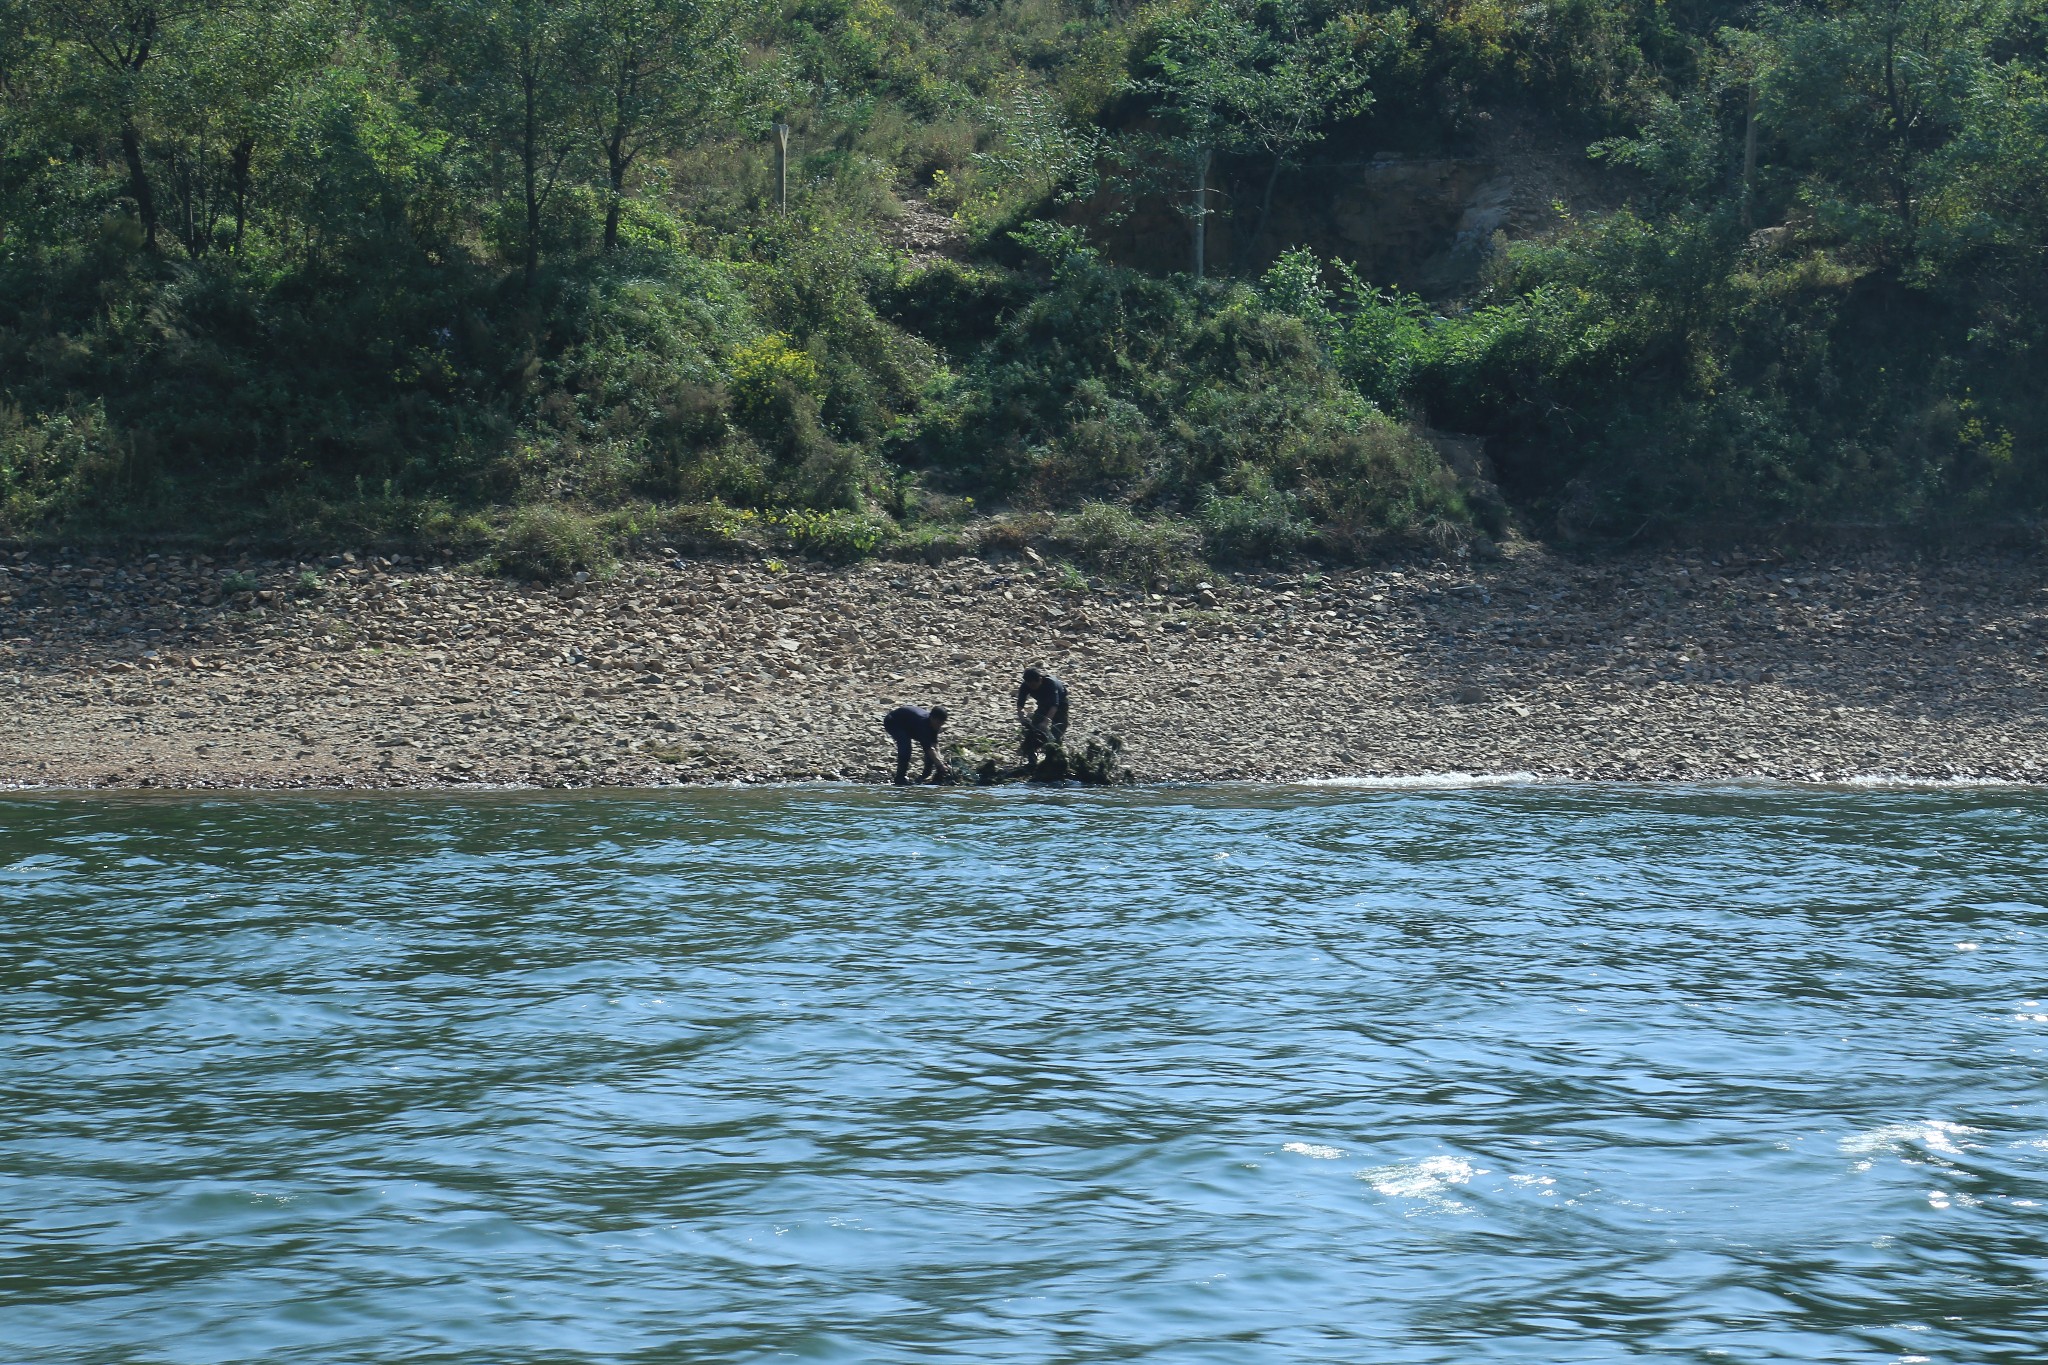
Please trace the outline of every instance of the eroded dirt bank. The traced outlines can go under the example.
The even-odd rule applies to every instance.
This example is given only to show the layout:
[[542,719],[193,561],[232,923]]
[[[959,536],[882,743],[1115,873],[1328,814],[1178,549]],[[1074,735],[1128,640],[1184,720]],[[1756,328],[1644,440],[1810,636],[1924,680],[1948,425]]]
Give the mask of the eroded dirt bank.
[[1278,779],[1464,772],[1607,779],[1894,776],[2048,781],[2048,566],[2036,558],[1987,556],[1937,562],[1889,552],[1807,559],[1653,554],[1582,565],[1520,546],[1504,562],[1214,578],[1210,593],[1072,590],[1073,577],[1027,560],[827,569],[663,560],[632,566],[610,581],[551,590],[401,561],[289,563],[0,556],[0,680],[10,699],[0,737],[0,785],[67,787],[407,787],[450,784],[637,785],[698,781],[886,778],[891,752],[877,718],[896,701],[948,703],[960,734],[1007,737],[1015,672],[1043,661],[1073,688],[1076,729],[1121,735],[1140,779]]

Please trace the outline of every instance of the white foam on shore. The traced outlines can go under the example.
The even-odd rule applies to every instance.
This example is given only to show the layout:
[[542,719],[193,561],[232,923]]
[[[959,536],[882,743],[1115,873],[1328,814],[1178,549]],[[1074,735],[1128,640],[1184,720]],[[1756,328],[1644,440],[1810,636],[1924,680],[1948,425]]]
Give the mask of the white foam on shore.
[[1556,783],[1570,779],[1546,778],[1530,772],[1498,773],[1433,772],[1429,773],[1387,776],[1343,776],[1301,779],[1290,784],[1298,786],[1378,789],[1383,788],[1448,788]]
[[1764,788],[1843,788],[1876,790],[2033,789],[2042,784],[2012,778],[1911,776],[1899,774],[1861,774],[1836,777],[1776,775],[1695,777],[1663,776],[1636,776],[1619,779],[1541,775],[1524,771],[1508,773],[1473,773],[1452,771],[1383,776],[1339,776],[1297,779],[1285,785],[1304,787],[1370,789],[1443,789],[1535,785],[1603,787],[1637,786],[1753,789]]
[[1974,777],[1919,777],[1900,774],[1875,773],[1821,780],[1820,785],[1884,789],[1927,789],[2029,787],[2036,784],[2012,778]]

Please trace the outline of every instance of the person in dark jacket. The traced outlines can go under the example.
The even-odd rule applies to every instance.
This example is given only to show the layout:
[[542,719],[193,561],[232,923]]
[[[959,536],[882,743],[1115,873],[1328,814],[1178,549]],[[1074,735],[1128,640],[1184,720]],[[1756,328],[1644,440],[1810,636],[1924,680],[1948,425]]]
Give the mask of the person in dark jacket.
[[950,770],[935,749],[949,713],[942,704],[926,708],[901,704],[883,718],[883,729],[896,743],[895,785],[905,785],[913,741],[922,748],[923,770],[918,780],[921,784],[936,775],[950,775]]
[[[1069,724],[1068,695],[1066,686],[1040,668],[1030,667],[1024,671],[1016,699],[1017,716],[1024,733],[1020,751],[1027,766],[1036,767],[1038,753],[1046,746],[1063,739]],[[1035,712],[1027,716],[1027,705],[1036,706]]]

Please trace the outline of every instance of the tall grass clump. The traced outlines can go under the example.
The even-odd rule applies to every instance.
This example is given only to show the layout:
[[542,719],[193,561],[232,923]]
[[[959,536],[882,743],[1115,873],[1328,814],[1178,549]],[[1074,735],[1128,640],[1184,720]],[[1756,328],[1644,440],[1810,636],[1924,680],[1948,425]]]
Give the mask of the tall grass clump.
[[520,508],[509,520],[495,547],[494,557],[500,572],[547,582],[565,581],[579,571],[600,572],[612,563],[612,555],[607,539],[591,517],[570,507],[538,505]]

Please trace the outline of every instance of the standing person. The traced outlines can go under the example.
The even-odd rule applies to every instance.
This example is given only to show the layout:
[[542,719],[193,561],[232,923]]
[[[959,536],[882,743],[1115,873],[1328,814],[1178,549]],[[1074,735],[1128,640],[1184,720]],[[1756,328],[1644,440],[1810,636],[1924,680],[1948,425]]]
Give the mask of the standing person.
[[896,743],[895,785],[905,785],[913,741],[922,748],[923,769],[918,781],[922,783],[937,775],[951,776],[951,771],[935,749],[949,715],[943,704],[926,708],[901,704],[883,718],[883,729]]
[[[1036,666],[1025,668],[1016,698],[1017,717],[1024,731],[1021,752],[1027,766],[1035,768],[1039,751],[1048,745],[1063,739],[1069,724],[1068,693],[1064,684]],[[1036,712],[1026,716],[1027,703],[1036,703]]]

